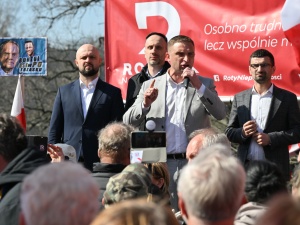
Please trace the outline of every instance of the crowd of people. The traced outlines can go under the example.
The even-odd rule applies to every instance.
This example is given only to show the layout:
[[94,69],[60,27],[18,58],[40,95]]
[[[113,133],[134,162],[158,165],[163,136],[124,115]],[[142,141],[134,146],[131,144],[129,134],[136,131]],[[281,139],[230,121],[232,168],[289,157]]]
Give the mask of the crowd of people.
[[[199,225],[232,225],[279,224],[291,225],[299,223],[300,168],[296,168],[291,178],[289,164],[288,145],[300,142],[300,112],[295,94],[277,87],[272,83],[271,78],[276,69],[274,56],[269,51],[262,49],[255,50],[249,57],[249,70],[254,82],[253,87],[234,96],[228,126],[224,132],[211,128],[210,115],[219,121],[226,117],[226,107],[218,96],[213,80],[199,75],[193,69],[195,54],[195,43],[189,36],[179,35],[169,40],[161,33],[154,32],[147,35],[145,42],[145,56],[147,63],[140,72],[132,77],[128,84],[126,108],[124,108],[120,89],[101,80],[98,75],[101,59],[98,49],[91,44],[84,44],[77,51],[75,61],[79,71],[79,79],[59,88],[54,104],[50,123],[48,141],[48,154],[27,146],[27,137],[17,119],[4,114],[0,115],[0,224],[61,225],[78,224],[85,225],[172,225],[180,224]],[[155,162],[131,163],[131,135],[134,130],[146,131],[145,123],[151,119],[156,125],[155,131],[166,132],[166,162]],[[237,156],[233,155],[231,149],[231,142],[239,144]]]

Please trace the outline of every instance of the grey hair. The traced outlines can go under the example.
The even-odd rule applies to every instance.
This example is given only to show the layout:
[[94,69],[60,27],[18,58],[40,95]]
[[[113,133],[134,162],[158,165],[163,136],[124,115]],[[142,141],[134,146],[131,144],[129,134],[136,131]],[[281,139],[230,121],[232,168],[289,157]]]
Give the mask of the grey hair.
[[210,146],[214,144],[222,144],[230,149],[231,145],[231,144],[227,137],[224,133],[216,133],[218,134],[207,135],[203,140],[202,144],[202,148],[205,148]]
[[91,176],[88,171],[78,164],[67,162],[62,162],[45,165],[39,168],[25,178],[21,188],[21,208],[26,224],[35,225],[58,225],[56,224],[65,225],[78,225],[89,224],[97,214],[99,208],[99,204],[98,200],[99,192],[98,186],[96,182]]
[[99,150],[104,152],[107,154],[113,154],[119,151],[128,150],[130,147],[131,133],[134,129],[133,126],[126,124],[122,122],[113,122],[109,124],[104,127],[106,128],[101,129],[98,134]]
[[180,175],[178,186],[178,191],[182,199],[185,204],[188,215],[192,215],[200,220],[204,219],[210,221],[218,221],[234,217],[241,203],[244,191],[246,175],[244,169],[238,159],[231,155],[226,146],[216,144],[202,150],[190,163],[185,166]]

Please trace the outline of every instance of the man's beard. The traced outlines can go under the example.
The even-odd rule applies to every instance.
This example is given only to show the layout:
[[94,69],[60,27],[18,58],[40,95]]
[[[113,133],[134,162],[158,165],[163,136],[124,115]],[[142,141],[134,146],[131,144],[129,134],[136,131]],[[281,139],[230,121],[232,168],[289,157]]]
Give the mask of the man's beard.
[[267,81],[267,77],[266,73],[262,73],[260,77],[255,77],[255,81],[260,84],[262,84],[266,82]]
[[83,69],[78,71],[85,77],[91,77],[97,74],[98,74],[98,70],[95,70],[94,68],[90,70],[85,70]]

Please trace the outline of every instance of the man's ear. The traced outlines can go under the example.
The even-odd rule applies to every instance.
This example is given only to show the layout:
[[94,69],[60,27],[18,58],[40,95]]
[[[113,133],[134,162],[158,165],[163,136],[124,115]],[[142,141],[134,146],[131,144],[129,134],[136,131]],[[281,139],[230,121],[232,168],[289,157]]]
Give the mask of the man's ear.
[[166,52],[165,60],[169,62],[170,64],[170,56],[168,52]]
[[188,218],[188,214],[186,210],[185,204],[179,192],[178,194],[178,206],[181,212],[182,216]]
[[21,212],[20,211],[19,218],[19,225],[26,225],[25,218],[24,219],[24,214]]
[[77,67],[78,67],[78,63],[76,59],[75,58],[74,62]]
[[101,153],[99,148],[98,151],[98,157],[101,158]]

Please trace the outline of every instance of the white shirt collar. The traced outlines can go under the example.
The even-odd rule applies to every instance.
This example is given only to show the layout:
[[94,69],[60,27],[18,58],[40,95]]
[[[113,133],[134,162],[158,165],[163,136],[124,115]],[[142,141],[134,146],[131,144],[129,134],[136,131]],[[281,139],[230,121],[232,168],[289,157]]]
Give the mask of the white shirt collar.
[[82,89],[87,88],[87,89],[91,89],[95,88],[98,81],[99,77],[97,77],[89,83],[88,86],[85,85],[79,77],[80,86]]
[[[269,93],[273,94],[273,89],[274,87],[272,83],[270,87],[265,93],[261,94],[264,95],[267,93]],[[252,90],[252,94],[258,94],[253,85]]]

